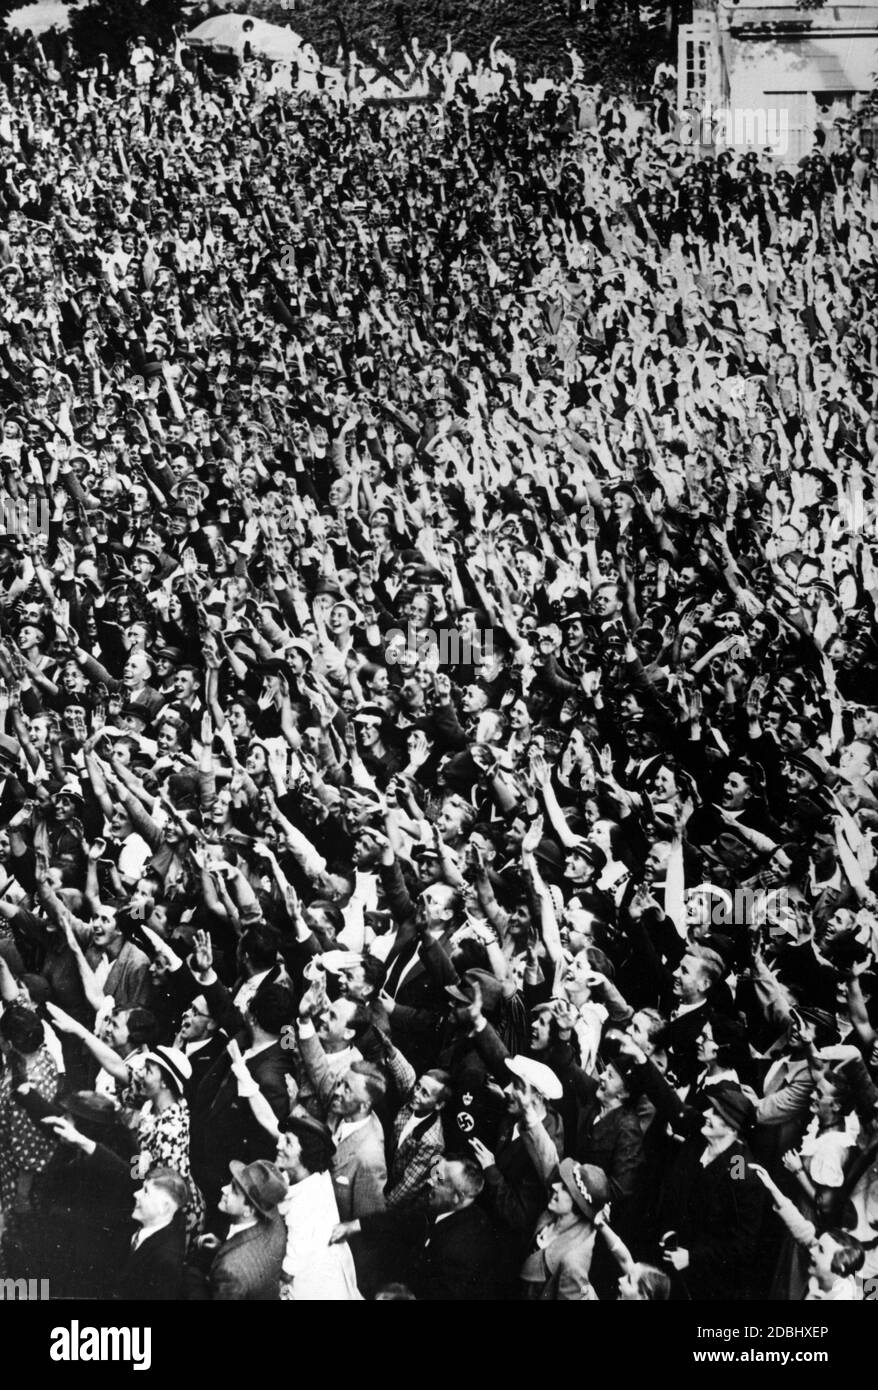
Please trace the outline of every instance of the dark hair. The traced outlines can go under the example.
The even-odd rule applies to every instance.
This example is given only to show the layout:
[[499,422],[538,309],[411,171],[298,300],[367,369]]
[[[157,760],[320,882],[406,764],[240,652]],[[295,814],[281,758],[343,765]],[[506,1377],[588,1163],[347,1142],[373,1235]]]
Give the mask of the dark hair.
[[256,1024],[268,1034],[280,1036],[284,1027],[293,1023],[296,1016],[295,1000],[291,990],[285,985],[272,982],[262,984],[252,999],[249,1010],[251,1016]]
[[[311,911],[320,911],[331,925],[336,936],[344,929],[344,918],[342,912],[337,905],[326,899],[314,899],[308,906]],[[320,928],[317,928],[317,933],[320,934]]]
[[159,1030],[157,1018],[150,1010],[139,1007],[135,1007],[127,1010],[123,1009],[114,1010],[117,1016],[126,1016],[129,1039],[132,1046],[153,1045],[159,1040]]
[[714,1042],[717,1047],[717,1061],[720,1066],[734,1068],[739,1071],[750,1063],[750,1055],[746,1029],[739,1019],[732,1019],[720,1014],[713,1014],[709,1019]]
[[361,959],[360,964],[363,970],[365,982],[375,991],[380,990],[386,976],[387,968],[385,964],[375,956],[367,953]]
[[841,1277],[846,1277],[857,1272],[862,1268],[865,1261],[865,1253],[860,1241],[846,1231],[839,1228],[829,1228],[826,1232],[830,1237],[840,1248],[833,1257],[830,1266],[831,1272]]
[[0,1021],[0,1034],[9,1045],[21,1054],[30,1055],[38,1051],[43,1042],[44,1036],[43,1024],[35,1011],[28,1006],[21,1004],[12,1004],[6,1008]]
[[324,1125],[318,1128],[314,1120],[290,1116],[280,1124],[281,1132],[293,1134],[300,1143],[302,1165],[312,1174],[330,1171],[336,1147],[329,1129]]
[[260,714],[258,703],[244,693],[234,695],[231,700],[229,706],[239,705],[243,711],[249,723],[253,724]]
[[246,956],[249,961],[260,970],[270,969],[276,964],[278,949],[278,938],[274,929],[261,925],[250,927],[241,937],[240,946],[241,954]]
[[21,976],[21,984],[27,988],[33,1006],[37,1010],[51,999],[52,993],[51,987],[45,977],[39,974],[26,973]]
[[836,1102],[842,1114],[846,1116],[854,1110],[854,1093],[847,1078],[836,1071],[831,1071],[825,1078],[826,1082],[832,1087],[835,1094]]

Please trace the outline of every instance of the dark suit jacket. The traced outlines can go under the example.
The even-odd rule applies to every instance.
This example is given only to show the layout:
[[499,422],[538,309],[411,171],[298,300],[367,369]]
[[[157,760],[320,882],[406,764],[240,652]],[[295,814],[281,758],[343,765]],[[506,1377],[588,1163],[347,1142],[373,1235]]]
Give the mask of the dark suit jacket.
[[697,1056],[697,1040],[711,1013],[710,1005],[706,1002],[675,1019],[671,1019],[666,1030],[667,1044],[671,1067],[680,1085],[692,1085],[697,1079],[701,1066]]
[[441,1048],[449,1013],[449,1002],[444,986],[458,983],[458,977],[443,947],[450,937],[450,931],[437,942],[418,944],[417,940],[405,944],[399,952],[392,952],[388,962],[390,979],[392,988],[397,954],[403,954],[407,962],[413,955],[418,958],[394,993],[396,1007],[391,1016],[391,1029],[394,1040],[405,1054],[418,1074],[435,1064],[435,1059]]
[[134,1184],[130,1162],[99,1143],[92,1156],[60,1145],[40,1178],[40,1204],[25,1232],[25,1248],[30,1267],[45,1272],[51,1283],[53,1297],[110,1300],[117,1294],[119,1271],[124,1267],[130,1247]]
[[144,1240],[137,1249],[130,1252],[119,1282],[116,1297],[122,1300],[177,1301],[183,1298],[183,1279],[186,1245],[185,1224],[178,1217],[169,1225]]
[[[248,1101],[239,1099],[236,1080],[230,1068],[230,1060],[224,1051],[208,1072],[199,1086],[193,1102],[190,1120],[190,1159],[193,1178],[211,1206],[217,1202],[222,1186],[228,1181],[230,1161],[234,1159],[249,1163],[259,1158],[274,1160],[276,1146],[269,1134],[254,1118]],[[246,1064],[278,1118],[285,1118],[290,1108],[285,1078],[290,1069],[290,1054],[284,1051],[278,1042],[259,1053]]]
[[600,1108],[596,1097],[597,1083],[589,1076],[584,1082],[592,1091],[591,1101],[579,1112],[573,1155],[578,1162],[592,1164],[604,1170],[610,1186],[610,1200],[614,1205],[614,1215],[617,1205],[624,1199],[630,1199],[643,1166],[643,1140],[640,1122],[633,1106],[622,1105],[600,1118]]
[[417,1298],[424,1301],[484,1301],[502,1298],[510,1278],[511,1268],[508,1241],[480,1206],[471,1206],[436,1220],[435,1214],[390,1211],[363,1218],[361,1223],[364,1242],[390,1237],[400,1252],[406,1251],[410,1262],[405,1276]]
[[682,1278],[694,1301],[742,1300],[750,1297],[759,1232],[761,1228],[765,1194],[762,1185],[748,1167],[750,1151],[738,1140],[705,1167],[699,1161],[705,1145],[698,1135],[685,1143],[669,1177],[660,1212],[659,1231],[676,1230],[680,1247],[689,1251],[690,1263]]
[[[480,1200],[507,1230],[520,1257],[524,1253],[546,1203],[549,1186],[535,1166],[521,1133],[512,1138],[517,1122],[508,1116],[501,1125],[495,1150],[495,1165],[486,1171],[484,1191]],[[555,1147],[559,1164],[564,1151],[563,1127],[558,1115],[549,1109],[542,1125]]]
[[185,1097],[191,1109],[200,1085],[214,1065],[225,1053],[228,1042],[227,1037],[219,1032],[209,1038],[204,1044],[193,1051],[186,1054],[192,1068],[192,1075],[185,1087]]
[[281,1275],[287,1240],[286,1224],[276,1211],[270,1219],[258,1221],[254,1226],[234,1235],[219,1248],[206,1276],[193,1265],[187,1268],[187,1298],[196,1301],[279,1301]]

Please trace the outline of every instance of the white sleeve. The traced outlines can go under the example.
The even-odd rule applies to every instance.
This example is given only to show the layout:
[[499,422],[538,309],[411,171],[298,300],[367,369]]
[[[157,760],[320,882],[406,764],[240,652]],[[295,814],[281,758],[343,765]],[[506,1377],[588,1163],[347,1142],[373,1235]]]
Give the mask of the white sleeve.
[[844,1159],[850,1146],[847,1137],[844,1133],[834,1133],[821,1137],[810,1160],[809,1167],[809,1176],[815,1184],[826,1187],[837,1188],[842,1187],[844,1180]]

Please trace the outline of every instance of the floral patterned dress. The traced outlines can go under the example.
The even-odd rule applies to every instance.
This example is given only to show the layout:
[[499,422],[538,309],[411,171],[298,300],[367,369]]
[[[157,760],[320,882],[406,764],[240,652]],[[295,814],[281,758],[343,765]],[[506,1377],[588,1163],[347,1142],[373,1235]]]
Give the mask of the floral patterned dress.
[[54,1061],[44,1045],[32,1060],[26,1078],[21,1071],[8,1066],[0,1079],[0,1205],[6,1214],[12,1210],[15,1201],[18,1177],[24,1173],[38,1173],[44,1170],[57,1145],[56,1137],[44,1126],[33,1121],[15,1099],[15,1089],[26,1080],[46,1101],[54,1101],[58,1088],[58,1073]]
[[189,1112],[185,1102],[179,1100],[157,1114],[150,1101],[143,1107],[138,1127],[141,1155],[147,1157],[141,1168],[142,1176],[152,1167],[166,1167],[178,1173],[187,1183],[190,1194],[185,1213],[187,1236],[190,1242],[201,1232],[204,1214],[204,1198],[191,1177],[189,1162]]

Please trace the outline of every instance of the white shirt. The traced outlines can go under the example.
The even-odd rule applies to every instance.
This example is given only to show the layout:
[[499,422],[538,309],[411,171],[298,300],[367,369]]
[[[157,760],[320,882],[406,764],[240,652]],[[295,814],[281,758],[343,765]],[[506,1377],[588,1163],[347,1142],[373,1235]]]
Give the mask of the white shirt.
[[251,977],[240,986],[233,998],[234,1005],[242,1012],[248,1007],[260,986],[269,974],[271,970],[265,970]]
[[139,879],[142,875],[145,865],[152,856],[152,850],[145,840],[135,831],[124,839],[118,861],[118,870],[121,878],[132,881]]
[[335,1138],[340,1145],[346,1138],[364,1128],[369,1122],[371,1115],[369,1115],[364,1118],[359,1120],[353,1121],[342,1120],[335,1132]]
[[339,1216],[331,1174],[327,1172],[311,1175],[291,1188],[279,1208],[287,1228],[287,1243],[283,1266],[284,1275],[293,1285],[281,1295],[296,1301],[356,1301],[361,1297],[356,1287],[356,1274],[350,1249],[346,1243],[330,1247],[329,1241],[333,1228],[338,1224]]
[[671,1015],[672,1020],[676,1020],[701,1007],[704,1001],[699,1001],[678,1006]]
[[172,1222],[168,1221],[159,1224],[155,1224],[148,1227],[141,1227],[134,1235],[131,1242],[131,1252],[135,1251],[149,1238],[167,1227]]
[[397,1149],[400,1149],[408,1136],[413,1130],[425,1117],[413,1114],[407,1122],[400,1133],[397,1143]]
[[257,1223],[256,1219],[234,1223],[229,1229],[226,1239],[227,1243],[235,1235],[254,1227]]
[[860,1295],[858,1291],[855,1277],[837,1278],[828,1290],[821,1289],[815,1275],[810,1277],[805,1301],[860,1301]]
[[594,1002],[588,1002],[577,1008],[574,1028],[580,1047],[581,1067],[588,1073],[593,1072],[597,1058],[603,1027],[609,1015],[605,1006]]
[[420,962],[420,956],[419,951],[417,948],[413,955],[403,968],[393,992],[392,997],[395,999],[404,982],[408,976]]

